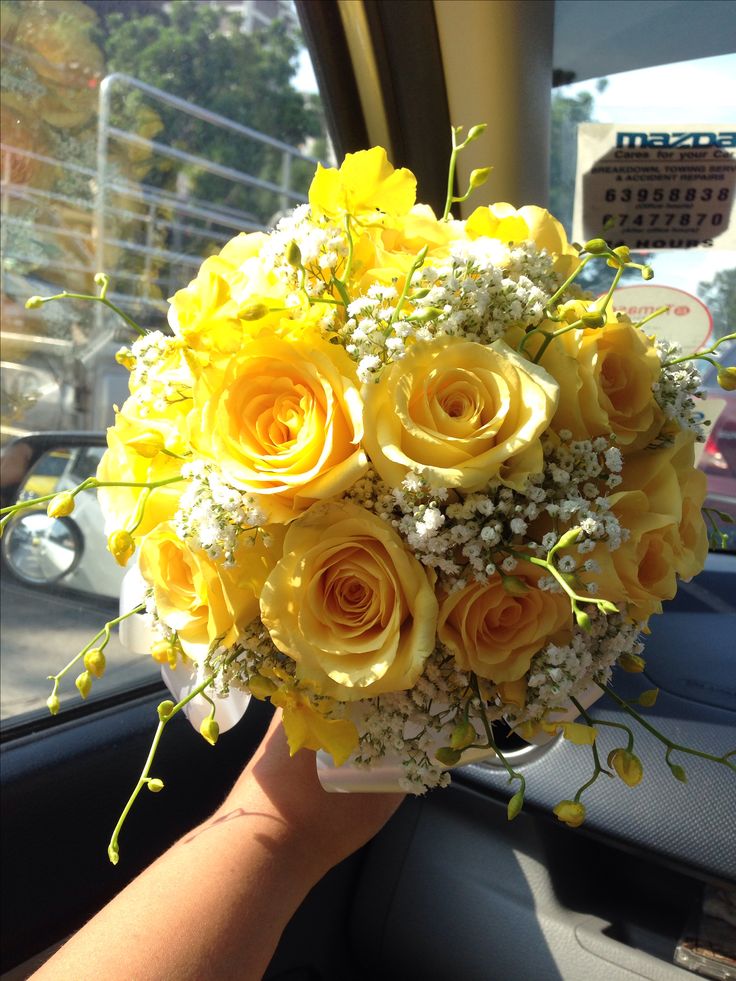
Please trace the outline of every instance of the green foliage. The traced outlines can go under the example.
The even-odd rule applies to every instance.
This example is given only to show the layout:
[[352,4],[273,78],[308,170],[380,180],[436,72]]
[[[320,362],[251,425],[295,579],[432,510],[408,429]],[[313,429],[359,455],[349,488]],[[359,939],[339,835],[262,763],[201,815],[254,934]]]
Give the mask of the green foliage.
[[[174,3],[131,19],[115,12],[106,18],[102,30],[108,71],[122,71],[154,86],[291,145],[299,146],[308,138],[322,138],[324,131],[319,104],[291,87],[297,66],[298,42],[286,25],[277,21],[248,35],[240,31],[240,18],[204,3]],[[163,105],[134,91],[118,97],[113,108],[113,124],[213,161],[274,183],[280,183],[282,160],[279,152]],[[191,166],[184,166],[185,182],[189,193],[198,199],[245,212],[259,222],[267,222],[281,204],[277,194],[234,183]],[[159,156],[150,160],[143,179],[149,184],[173,189],[180,167]]]
[[736,329],[736,268],[718,271],[712,280],[699,283],[698,294],[709,309],[713,318],[713,337],[719,338]]

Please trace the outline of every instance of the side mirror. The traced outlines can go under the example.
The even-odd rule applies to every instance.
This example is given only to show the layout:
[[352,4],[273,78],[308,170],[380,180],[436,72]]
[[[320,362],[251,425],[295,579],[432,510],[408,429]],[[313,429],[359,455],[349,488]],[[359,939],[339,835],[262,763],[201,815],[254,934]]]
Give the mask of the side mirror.
[[9,523],[2,540],[2,554],[8,568],[22,582],[33,585],[50,585],[56,583],[72,572],[80,562],[84,549],[83,535],[76,523],[70,518],[49,518],[45,512],[37,511],[21,514]]
[[[38,588],[51,587],[117,602],[124,573],[107,550],[103,517],[94,492],[83,492],[76,497],[74,511],[69,517],[50,519],[43,504],[19,511],[5,526],[0,549],[5,569],[22,584]],[[73,489],[87,478],[94,475],[106,445],[104,433],[41,433],[19,439],[3,448],[3,506]]]

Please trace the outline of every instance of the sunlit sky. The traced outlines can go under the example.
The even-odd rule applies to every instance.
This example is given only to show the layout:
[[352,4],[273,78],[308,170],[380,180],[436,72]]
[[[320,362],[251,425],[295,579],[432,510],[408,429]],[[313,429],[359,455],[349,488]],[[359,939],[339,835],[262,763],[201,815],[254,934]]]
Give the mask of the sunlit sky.
[[[564,90],[567,95],[589,90],[595,96],[595,120],[601,122],[688,126],[692,124],[710,124],[721,127],[736,125],[736,54],[724,55],[610,75],[604,92],[597,92],[594,79],[567,86]],[[663,285],[674,285],[694,294],[700,281],[711,280],[716,272],[736,266],[736,254],[731,251],[700,249],[687,251],[660,253],[655,263],[656,280]],[[309,57],[304,51],[295,84],[304,91],[317,92],[317,85]]]

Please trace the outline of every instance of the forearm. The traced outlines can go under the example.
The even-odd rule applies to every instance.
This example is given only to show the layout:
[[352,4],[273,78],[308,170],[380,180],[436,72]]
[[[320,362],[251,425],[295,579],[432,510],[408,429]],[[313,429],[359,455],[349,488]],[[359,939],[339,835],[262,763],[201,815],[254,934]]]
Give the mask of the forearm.
[[318,782],[313,753],[304,749],[291,760],[278,714],[260,746],[224,803],[211,818],[181,839],[74,936],[34,977],[38,981],[168,981],[199,981],[203,978],[248,981],[261,979],[285,926],[309,890],[331,868],[373,836],[400,804],[401,795],[326,794]]
[[163,981],[169,979],[200,981],[205,977],[221,979],[261,979],[287,921],[323,871],[311,857],[300,856],[280,818],[269,813],[224,808],[176,844],[124,890],[35,975],[39,979],[82,981],[103,978],[107,981]]

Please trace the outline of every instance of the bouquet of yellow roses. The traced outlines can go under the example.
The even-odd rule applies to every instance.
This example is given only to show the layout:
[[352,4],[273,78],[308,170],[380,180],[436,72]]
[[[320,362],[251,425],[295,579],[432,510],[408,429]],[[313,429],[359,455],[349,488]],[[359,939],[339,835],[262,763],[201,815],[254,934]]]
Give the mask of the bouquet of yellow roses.
[[[111,552],[122,565],[136,554],[142,593],[119,619],[146,616],[150,652],[186,695],[159,705],[159,732],[178,710],[198,699],[201,735],[215,743],[226,701],[252,695],[280,707],[291,753],[305,747],[329,753],[331,768],[369,775],[389,766],[400,788],[414,793],[447,783],[450,766],[494,751],[519,785],[508,806],[512,818],[523,803],[524,778],[505,758],[495,736],[502,725],[530,741],[561,730],[574,741],[592,743],[597,732],[586,707],[608,687],[614,664],[641,671],[641,635],[650,619],[704,563],[709,535],[702,514],[706,477],[694,467],[700,381],[690,359],[612,309],[612,294],[625,268],[637,266],[646,280],[652,271],[598,238],[579,247],[568,243],[560,223],[540,207],[479,206],[465,222],[452,217],[452,192],[442,217],[415,201],[416,179],[376,148],[347,156],[340,169],[318,167],[306,203],[281,219],[271,233],[241,234],[204,262],[194,280],[170,299],[170,333],[144,332],[117,357],[130,371],[130,396],[118,411],[96,479]],[[609,293],[593,300],[578,287],[576,277],[589,261],[612,267]],[[609,756],[609,767],[631,785],[643,772],[630,741]],[[103,641],[79,652],[85,668],[76,683],[83,696],[104,668]],[[561,820],[578,825],[585,814],[579,793],[555,810]],[[67,513],[78,490],[51,501],[50,514]],[[474,126],[462,144],[453,130],[452,180],[457,153],[484,128]],[[134,792],[159,788],[148,763]],[[484,182],[488,172],[474,170],[467,193]],[[721,382],[733,388],[733,369],[722,369]],[[118,825],[109,852],[116,862]]]

